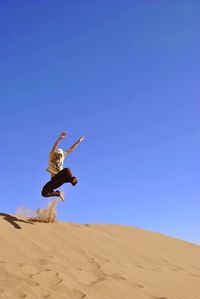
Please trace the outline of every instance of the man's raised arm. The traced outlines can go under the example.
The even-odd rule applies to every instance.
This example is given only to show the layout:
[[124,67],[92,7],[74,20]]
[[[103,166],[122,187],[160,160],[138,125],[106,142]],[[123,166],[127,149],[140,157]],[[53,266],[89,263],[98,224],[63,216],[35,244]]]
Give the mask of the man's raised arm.
[[66,137],[66,133],[64,132],[63,131],[57,140],[54,144],[52,149],[50,153],[50,155],[54,154],[55,151],[57,147],[61,140],[65,138]]
[[77,140],[78,141],[74,143],[68,150],[64,152],[64,155],[65,157],[77,147],[79,143],[80,144],[84,139],[84,136],[82,136]]

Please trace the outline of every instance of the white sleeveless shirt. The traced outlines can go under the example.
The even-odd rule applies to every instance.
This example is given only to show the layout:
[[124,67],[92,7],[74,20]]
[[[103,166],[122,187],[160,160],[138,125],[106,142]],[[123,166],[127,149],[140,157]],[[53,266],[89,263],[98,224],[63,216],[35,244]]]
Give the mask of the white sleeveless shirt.
[[56,155],[55,151],[54,154],[50,154],[49,157],[48,166],[46,170],[52,175],[53,175],[53,176],[59,172],[63,169],[64,159],[64,154],[62,155],[56,156]]

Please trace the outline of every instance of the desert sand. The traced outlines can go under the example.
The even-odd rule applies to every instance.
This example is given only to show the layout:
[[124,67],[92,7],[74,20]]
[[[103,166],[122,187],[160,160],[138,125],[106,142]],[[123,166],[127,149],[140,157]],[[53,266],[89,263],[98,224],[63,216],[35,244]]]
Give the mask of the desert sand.
[[156,233],[128,226],[105,224],[80,224],[64,222],[47,223],[31,222],[24,217],[0,213],[0,298],[5,299],[25,298],[30,299],[34,298],[63,299],[183,299],[200,299],[200,246]]

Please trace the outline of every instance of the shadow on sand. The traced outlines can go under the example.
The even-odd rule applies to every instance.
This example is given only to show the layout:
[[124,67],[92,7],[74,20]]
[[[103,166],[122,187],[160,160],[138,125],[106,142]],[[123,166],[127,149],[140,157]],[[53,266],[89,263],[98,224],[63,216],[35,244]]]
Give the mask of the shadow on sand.
[[13,216],[9,214],[4,213],[0,213],[0,217],[1,216],[5,217],[3,219],[7,221],[16,229],[21,229],[21,226],[15,222],[21,222],[31,224],[35,224],[29,221],[26,221]]

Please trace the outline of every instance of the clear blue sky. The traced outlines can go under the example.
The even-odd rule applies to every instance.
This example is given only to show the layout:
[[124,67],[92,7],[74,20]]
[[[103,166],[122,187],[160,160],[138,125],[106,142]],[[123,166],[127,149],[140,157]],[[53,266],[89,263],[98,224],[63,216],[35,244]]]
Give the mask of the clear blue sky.
[[58,205],[58,216],[60,220],[82,223],[119,223],[147,229],[190,241],[200,243],[200,158],[200,122],[199,118],[200,80],[200,1],[168,0],[114,1],[52,1],[42,0],[28,1],[2,0],[0,6],[0,29],[1,33],[0,58],[1,156],[1,212],[14,214],[18,206],[23,206],[33,209],[44,206],[48,200],[39,195],[41,188],[50,179],[46,170],[48,154],[54,142],[63,130],[68,132],[68,138],[62,142],[61,148],[67,149],[81,134],[85,135],[85,140],[65,161],[65,166],[69,166],[79,179],[79,183],[74,189],[70,184],[65,185],[66,201]]

